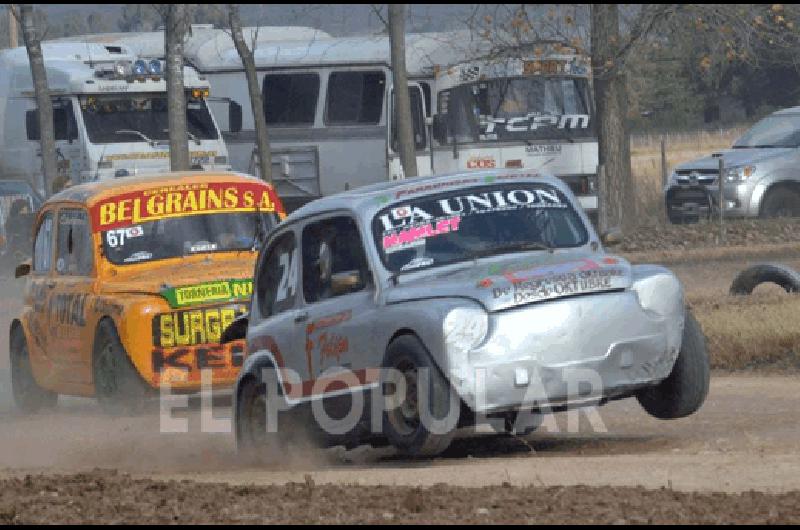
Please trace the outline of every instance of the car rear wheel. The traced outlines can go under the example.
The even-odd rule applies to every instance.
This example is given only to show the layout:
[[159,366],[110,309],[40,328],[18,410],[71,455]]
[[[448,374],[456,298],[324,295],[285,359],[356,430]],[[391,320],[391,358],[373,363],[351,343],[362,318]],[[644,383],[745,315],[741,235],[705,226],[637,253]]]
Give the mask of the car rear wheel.
[[686,314],[681,349],[671,372],[667,378],[656,386],[645,389],[637,394],[638,401],[649,414],[660,419],[674,419],[687,416],[697,411],[705,401],[709,389],[710,377],[710,369],[705,340],[701,327],[688,308]]
[[31,367],[26,339],[21,328],[17,327],[12,332],[10,339],[10,360],[12,393],[16,406],[22,413],[31,414],[45,408],[50,408],[56,405],[58,398],[58,394],[42,388],[36,381]]
[[[401,386],[405,386],[405,392],[401,392],[384,412],[383,421],[383,430],[390,443],[396,447],[400,453],[413,457],[436,456],[448,448],[455,434],[455,428],[458,418],[452,418],[450,429],[438,428],[432,433],[430,420],[445,420],[451,412],[451,402],[455,405],[456,414],[460,409],[460,402],[456,405],[453,400],[459,399],[418,338],[406,334],[392,341],[387,350],[385,364],[396,377],[402,377],[404,385],[399,380],[393,386],[395,391]],[[384,380],[382,383],[385,389],[391,381]]]
[[[293,431],[286,422],[292,418],[287,412],[279,413],[276,407],[268,407],[267,385],[277,393],[278,381],[276,370],[266,369],[261,375],[262,379],[250,377],[242,383],[236,403],[237,408],[235,429],[237,450],[240,456],[247,460],[261,464],[276,464],[284,460],[289,450]],[[270,413],[275,413],[275,418],[267,418]]]
[[96,397],[102,409],[107,413],[116,415],[121,414],[135,414],[143,411],[149,392],[144,382],[131,361],[120,340],[115,327],[110,321],[105,320],[100,323],[95,343],[93,361],[93,369]]
[[785,186],[776,186],[768,191],[763,201],[760,214],[761,218],[778,218],[795,217],[800,216],[800,194]]

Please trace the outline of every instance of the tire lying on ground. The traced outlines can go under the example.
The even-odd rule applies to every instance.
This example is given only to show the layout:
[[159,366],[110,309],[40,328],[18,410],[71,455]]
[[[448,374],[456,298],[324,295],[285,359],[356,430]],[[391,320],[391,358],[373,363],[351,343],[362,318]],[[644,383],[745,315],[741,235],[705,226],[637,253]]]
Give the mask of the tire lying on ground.
[[704,335],[700,326],[691,311],[687,309],[685,319],[681,348],[670,375],[657,385],[640,391],[636,396],[641,405],[651,416],[661,419],[675,419],[684,417],[694,413],[702,406],[708,393],[710,382],[710,364]]
[[759,285],[765,283],[773,283],[778,285],[783,288],[786,292],[800,292],[800,273],[789,267],[781,264],[771,263],[765,263],[752,266],[740,272],[731,284],[730,291],[730,295],[747,295],[752,294],[753,290]]

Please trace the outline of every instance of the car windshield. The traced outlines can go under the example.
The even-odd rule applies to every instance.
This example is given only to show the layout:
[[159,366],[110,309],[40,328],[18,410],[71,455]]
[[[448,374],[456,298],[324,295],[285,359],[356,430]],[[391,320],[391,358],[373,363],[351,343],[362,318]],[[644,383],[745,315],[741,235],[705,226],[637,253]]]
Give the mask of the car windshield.
[[752,127],[738,140],[734,143],[733,148],[795,148],[800,146],[800,114],[795,115],[775,115],[767,117],[758,122]]
[[425,196],[408,202],[396,203],[378,212],[373,221],[373,233],[382,261],[390,272],[399,272],[437,266],[504,253],[581,246],[588,241],[588,232],[569,200],[561,191],[547,184],[521,183],[492,185],[457,190],[449,193]]
[[484,141],[499,141],[584,138],[594,136],[590,113],[588,83],[585,78],[561,77],[519,77],[489,80],[463,85],[439,93],[439,112],[445,116],[448,144],[454,140],[460,143]]
[[[165,218],[101,232],[104,254],[109,262],[118,265],[137,263],[204,253],[249,250],[265,235],[264,231],[273,228],[277,222],[273,214],[244,213],[238,212],[195,215],[180,217]],[[263,215],[264,223],[259,222],[258,215]]]
[[[84,121],[90,141],[96,144],[141,142],[145,141],[164,142],[168,141],[168,118],[166,93],[141,93],[120,95],[99,95],[83,96],[80,101]],[[204,100],[198,100],[187,97],[187,123],[189,140],[218,139],[218,133]]]

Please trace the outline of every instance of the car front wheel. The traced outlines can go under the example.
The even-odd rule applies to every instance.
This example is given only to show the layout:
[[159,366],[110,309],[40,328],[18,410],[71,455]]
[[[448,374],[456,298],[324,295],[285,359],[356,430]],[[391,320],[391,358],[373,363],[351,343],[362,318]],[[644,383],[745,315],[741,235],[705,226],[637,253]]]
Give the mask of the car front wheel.
[[658,385],[644,389],[637,394],[638,401],[649,414],[660,419],[674,419],[687,416],[697,411],[705,401],[709,389],[710,377],[710,368],[705,339],[701,327],[691,312],[687,308],[686,313],[681,349],[669,376]]
[[402,454],[413,457],[435,456],[447,449],[453,439],[461,402],[418,338],[408,335],[403,335],[394,340],[388,347],[385,360],[386,376],[401,379],[393,382],[385,379],[382,383],[385,390],[388,383],[393,391],[383,416],[383,430],[390,443]]

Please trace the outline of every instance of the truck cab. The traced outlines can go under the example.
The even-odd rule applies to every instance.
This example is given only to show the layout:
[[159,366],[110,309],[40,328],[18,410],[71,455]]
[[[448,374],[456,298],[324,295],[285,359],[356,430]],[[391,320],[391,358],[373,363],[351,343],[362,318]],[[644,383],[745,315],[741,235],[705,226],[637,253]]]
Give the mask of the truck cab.
[[[163,61],[138,59],[125,46],[83,42],[49,42],[42,45],[53,107],[58,178],[73,184],[168,170],[169,157],[166,86]],[[37,109],[26,49],[20,47],[0,53],[0,118],[4,124],[0,131],[0,174],[3,178],[28,180],[45,195],[41,172],[41,153]],[[184,73],[187,100],[188,142],[194,169],[225,170],[230,168],[224,142],[206,101],[210,94],[208,83],[187,66]]]

